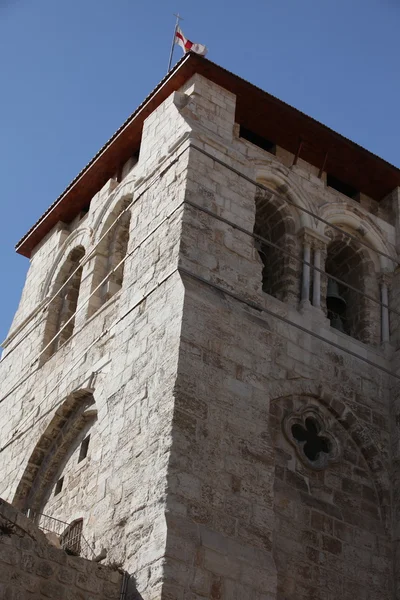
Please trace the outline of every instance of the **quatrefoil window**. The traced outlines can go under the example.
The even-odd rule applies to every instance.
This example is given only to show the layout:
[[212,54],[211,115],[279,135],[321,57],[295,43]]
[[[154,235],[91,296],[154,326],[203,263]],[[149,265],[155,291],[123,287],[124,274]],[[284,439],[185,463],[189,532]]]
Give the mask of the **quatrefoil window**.
[[339,454],[339,448],[336,439],[326,429],[323,419],[316,409],[311,406],[297,413],[288,416],[284,421],[283,425],[284,431],[288,440],[295,448],[300,459],[309,466],[316,469],[322,469],[327,467],[329,462],[336,459]]
[[320,429],[316,420],[311,417],[305,419],[304,426],[300,424],[293,424],[291,430],[292,434],[296,441],[300,443],[304,442],[303,451],[307,458],[312,461],[316,461],[318,459],[321,452],[328,454],[330,450],[330,443],[327,437],[320,437]]

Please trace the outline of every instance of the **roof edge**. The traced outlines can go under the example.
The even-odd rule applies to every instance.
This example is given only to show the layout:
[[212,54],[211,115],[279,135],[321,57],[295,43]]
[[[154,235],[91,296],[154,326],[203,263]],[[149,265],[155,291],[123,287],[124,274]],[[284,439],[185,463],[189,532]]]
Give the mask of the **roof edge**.
[[[391,186],[400,185],[400,169],[372,152],[294,107],[205,58],[190,52],[182,57],[130,116],[124,122],[88,163],[71,182],[63,192],[19,241],[16,245],[16,251],[29,258],[32,251],[57,222],[57,212],[61,213],[62,204],[63,215],[71,216],[74,210],[78,211],[85,195],[86,201],[95,195],[94,183],[101,183],[102,176],[110,175],[111,169],[118,157],[116,154],[121,151],[125,152],[132,139],[140,136],[144,120],[168,95],[180,87],[196,72],[224,87],[230,86],[230,91],[241,89],[253,94],[256,101],[268,103],[276,107],[277,114],[281,108],[297,123],[299,130],[307,128],[320,139],[327,139],[346,150],[346,155],[355,157],[370,169],[376,169],[380,178],[380,192]],[[114,145],[115,152],[109,152]],[[99,184],[97,191],[103,186]],[[92,171],[92,177],[87,175]]]
[[29,258],[31,253],[27,254],[23,251],[23,244],[28,238],[62,201],[75,185],[83,178],[93,165],[97,162],[124,131],[140,114],[146,107],[149,102],[153,99],[155,94],[169,81],[189,58],[192,53],[188,53],[181,58],[137,108],[123,123],[72,181],[50,206],[41,216],[38,220],[17,243],[15,246],[17,252]]

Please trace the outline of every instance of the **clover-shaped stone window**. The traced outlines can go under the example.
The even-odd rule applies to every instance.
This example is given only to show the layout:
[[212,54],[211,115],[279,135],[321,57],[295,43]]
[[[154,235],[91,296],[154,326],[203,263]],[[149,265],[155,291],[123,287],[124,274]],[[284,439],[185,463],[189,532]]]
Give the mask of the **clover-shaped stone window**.
[[339,454],[339,448],[336,440],[331,433],[327,431],[323,420],[317,410],[312,407],[309,407],[297,413],[288,416],[283,423],[284,431],[289,442],[294,446],[299,457],[304,463],[313,468],[318,469],[322,469],[327,467],[329,463],[337,458]]

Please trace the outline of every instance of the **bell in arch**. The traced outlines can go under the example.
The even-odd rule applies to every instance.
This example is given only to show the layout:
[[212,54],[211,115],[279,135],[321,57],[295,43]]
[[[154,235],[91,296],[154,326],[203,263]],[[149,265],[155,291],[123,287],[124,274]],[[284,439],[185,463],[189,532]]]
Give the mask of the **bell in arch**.
[[332,327],[340,331],[345,332],[343,320],[344,318],[347,304],[345,299],[339,294],[339,288],[338,283],[334,280],[328,278],[327,294],[326,299],[326,303],[328,311],[328,317],[330,321]]

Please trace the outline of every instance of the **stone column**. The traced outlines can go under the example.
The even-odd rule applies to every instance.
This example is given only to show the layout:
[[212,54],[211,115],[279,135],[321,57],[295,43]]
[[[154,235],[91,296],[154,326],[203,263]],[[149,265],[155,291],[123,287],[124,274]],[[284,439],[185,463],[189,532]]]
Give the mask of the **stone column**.
[[[325,236],[315,231],[305,227],[301,230],[303,249],[303,264],[301,294],[301,307],[312,307],[319,309],[321,308],[321,275],[320,271],[321,267],[324,263],[326,253],[326,249],[329,239]],[[312,274],[312,297],[310,303],[310,292],[311,272]]]
[[390,342],[389,310],[388,301],[389,279],[387,275],[383,274],[381,280],[381,339],[382,343]]
[[301,302],[303,306],[310,306],[310,270],[311,248],[311,240],[309,236],[305,234],[303,244],[303,260],[302,279],[301,298]]
[[[316,239],[316,237],[313,242],[314,254],[314,258],[313,263],[314,267],[313,274],[313,286],[312,303],[315,308],[321,309],[321,297],[325,297],[326,279],[324,276],[323,285],[321,282],[321,268],[325,263],[326,255],[326,251],[327,245],[325,241],[320,238]],[[324,293],[322,294],[322,284],[324,289]]]
[[321,249],[318,244],[315,244],[314,251],[314,271],[313,286],[312,303],[314,307],[320,308],[321,300],[321,274],[319,270],[317,270],[321,268]]

